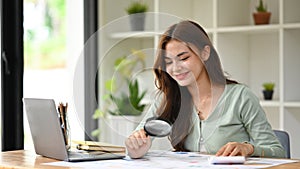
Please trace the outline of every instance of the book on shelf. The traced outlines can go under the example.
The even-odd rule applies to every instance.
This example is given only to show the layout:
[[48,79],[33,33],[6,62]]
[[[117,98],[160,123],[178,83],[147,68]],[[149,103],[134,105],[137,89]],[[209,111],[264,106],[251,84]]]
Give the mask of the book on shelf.
[[73,141],[74,144],[75,142],[76,147],[78,150],[93,151],[111,152],[114,153],[118,152],[121,153],[125,153],[126,150],[124,146],[121,146],[108,143],[104,142],[88,141]]

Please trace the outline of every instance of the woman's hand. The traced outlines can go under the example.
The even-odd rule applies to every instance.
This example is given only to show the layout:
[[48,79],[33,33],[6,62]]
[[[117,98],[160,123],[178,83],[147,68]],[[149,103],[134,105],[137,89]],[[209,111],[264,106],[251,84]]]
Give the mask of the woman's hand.
[[151,146],[151,140],[149,136],[147,136],[144,130],[145,129],[141,129],[141,130],[133,132],[126,140],[125,143],[127,149],[128,155],[132,158],[139,158],[143,156],[149,150]]
[[250,156],[254,151],[254,146],[248,143],[230,142],[227,143],[227,144],[220,148],[220,149],[216,154],[216,156]]

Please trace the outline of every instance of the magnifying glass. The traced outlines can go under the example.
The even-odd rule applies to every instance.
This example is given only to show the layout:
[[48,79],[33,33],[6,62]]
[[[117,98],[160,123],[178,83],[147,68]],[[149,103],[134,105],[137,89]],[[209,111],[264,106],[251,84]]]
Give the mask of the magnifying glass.
[[163,137],[168,136],[171,132],[172,127],[166,120],[155,118],[151,118],[147,120],[144,126],[144,129],[147,135],[157,137]]

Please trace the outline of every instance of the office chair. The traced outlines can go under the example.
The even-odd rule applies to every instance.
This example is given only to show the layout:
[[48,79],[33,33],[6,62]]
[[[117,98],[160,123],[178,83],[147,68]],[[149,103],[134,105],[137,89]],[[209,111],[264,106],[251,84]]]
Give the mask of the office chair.
[[278,139],[282,145],[286,152],[286,157],[289,158],[290,158],[290,142],[289,135],[286,131],[278,130],[273,130]]

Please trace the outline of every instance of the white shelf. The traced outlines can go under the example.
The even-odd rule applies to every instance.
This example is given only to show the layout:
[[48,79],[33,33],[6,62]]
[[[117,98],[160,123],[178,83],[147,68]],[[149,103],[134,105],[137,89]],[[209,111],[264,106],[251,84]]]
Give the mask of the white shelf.
[[119,32],[110,34],[110,38],[114,39],[133,38],[152,38],[157,35],[161,34],[163,32],[147,31],[132,31],[130,32]]
[[261,106],[266,107],[279,107],[280,105],[280,101],[268,101],[262,100],[264,101],[260,101]]
[[244,26],[226,27],[222,27],[215,29],[220,33],[233,33],[244,32],[249,33],[253,32],[253,33],[257,32],[264,33],[274,32],[278,32],[280,27],[282,27],[278,24],[274,25],[258,25]]
[[[300,24],[290,24],[286,25],[283,27],[278,24],[276,25],[263,25],[255,26],[257,25],[249,26],[244,26],[226,27],[222,27],[215,29],[210,28],[206,29],[206,32],[209,33],[217,32],[218,33],[244,33],[242,32],[249,33],[263,33],[278,32],[280,28],[292,29],[299,28],[300,28]],[[136,31],[122,32],[118,32],[112,33],[108,36],[113,39],[133,38],[152,38],[163,33],[163,30],[157,32],[153,31]]]
[[299,29],[300,27],[300,23],[290,23],[288,24],[284,24],[283,28],[288,29]]
[[[300,102],[285,102],[284,105],[285,107],[289,107],[300,108]],[[300,112],[299,111],[299,113],[300,113]]]
[[[278,107],[278,109],[281,105],[281,102],[280,101],[276,101],[270,100],[272,101],[261,100],[260,103],[261,106],[266,107]],[[288,102],[284,102],[283,105],[284,107],[289,108],[300,108],[300,102],[294,102],[290,101]]]

